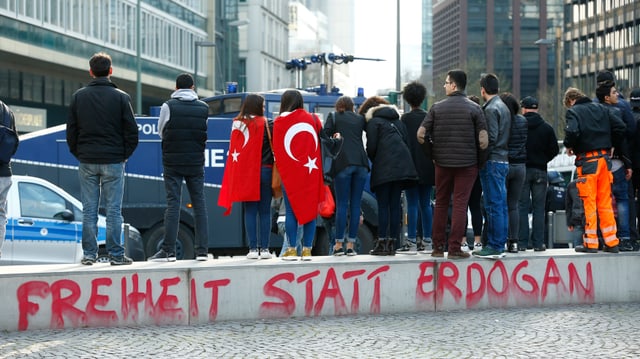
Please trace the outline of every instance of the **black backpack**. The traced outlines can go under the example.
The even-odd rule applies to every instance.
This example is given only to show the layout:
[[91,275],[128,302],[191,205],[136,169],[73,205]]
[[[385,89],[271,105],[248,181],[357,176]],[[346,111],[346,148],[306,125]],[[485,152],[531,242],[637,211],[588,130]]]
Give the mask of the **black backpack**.
[[14,117],[12,112],[4,103],[0,102],[2,109],[2,121],[0,124],[0,163],[9,163],[12,157],[17,150],[19,143],[19,139],[17,133],[13,130],[14,122]]

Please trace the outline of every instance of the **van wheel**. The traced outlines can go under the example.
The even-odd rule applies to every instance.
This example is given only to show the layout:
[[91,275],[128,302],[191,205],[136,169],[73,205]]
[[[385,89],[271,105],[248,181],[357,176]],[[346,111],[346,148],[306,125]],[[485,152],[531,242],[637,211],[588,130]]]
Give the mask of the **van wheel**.
[[358,230],[356,246],[356,252],[359,254],[369,254],[371,249],[373,249],[374,243],[374,236],[371,230],[367,225],[363,223],[363,224],[359,226]]
[[315,241],[312,248],[312,256],[329,256],[329,250],[330,242],[328,233],[323,229],[317,229],[316,232],[316,236]]
[[[180,223],[178,232],[178,236],[176,244],[176,258],[180,260],[183,259],[194,259],[194,245],[195,235],[190,228]],[[163,241],[165,232],[163,224],[159,224],[148,230],[147,230],[143,236],[147,256],[152,256],[160,249]]]
[[110,263],[110,258],[108,253],[105,247],[99,247],[98,252],[98,254],[96,260],[97,263]]

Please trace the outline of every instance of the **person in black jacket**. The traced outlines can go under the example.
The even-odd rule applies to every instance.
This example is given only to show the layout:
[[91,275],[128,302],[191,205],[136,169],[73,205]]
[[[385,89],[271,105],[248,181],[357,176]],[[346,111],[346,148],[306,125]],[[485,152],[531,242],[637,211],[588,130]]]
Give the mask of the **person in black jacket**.
[[451,204],[451,223],[448,241],[448,259],[460,259],[469,258],[469,253],[461,251],[461,242],[464,235],[469,197],[480,167],[484,164],[488,142],[487,124],[484,113],[479,105],[467,98],[464,92],[467,84],[467,76],[464,71],[456,69],[449,71],[444,83],[444,87],[447,98],[432,105],[416,134],[418,142],[422,144],[431,144],[431,151],[435,169],[436,200],[433,221],[433,246],[432,257],[444,257],[446,229],[450,202]]
[[630,205],[635,208],[636,218],[630,218],[633,250],[637,251],[640,246],[638,242],[638,238],[633,238],[634,234],[639,232],[638,224],[640,221],[640,209],[638,206],[637,198],[640,187],[640,88],[634,88],[630,94],[629,103],[632,108],[632,113],[636,126],[636,133],[634,136],[634,140],[631,144],[631,157],[633,174],[632,175],[632,187],[630,198],[634,201]]
[[566,224],[571,237],[572,243],[576,252],[583,252],[584,250],[583,238],[584,234],[584,225],[585,221],[584,214],[584,207],[583,202],[578,193],[577,186],[576,187],[578,179],[575,179],[568,184],[565,199],[566,220]]
[[[354,249],[360,221],[362,196],[369,171],[369,165],[363,142],[362,136],[367,124],[363,116],[355,113],[353,100],[348,96],[341,96],[336,102],[335,106],[336,112],[331,112],[327,118],[324,127],[326,134],[331,137],[338,132],[343,139],[342,149],[335,160],[333,169],[335,172],[334,185],[336,205],[335,222],[335,245],[332,253],[337,256],[345,254],[352,256],[357,255]],[[346,250],[343,246],[347,224],[347,218],[349,218],[349,229],[347,239]]]
[[[408,143],[414,165],[418,174],[418,185],[405,189],[405,195],[407,203],[407,238],[404,244],[396,252],[400,254],[416,254],[418,250],[425,251],[424,241],[431,242],[432,224],[432,216],[431,197],[432,189],[435,183],[435,172],[432,159],[426,155],[418,141],[416,136],[408,136]],[[403,92],[404,98],[411,107],[411,111],[402,115],[401,120],[406,126],[408,133],[415,134],[428,113],[420,107],[426,96],[426,87],[418,81],[413,81],[405,86]],[[417,240],[418,217],[421,219],[422,239]]]
[[507,251],[511,253],[518,253],[519,220],[519,201],[526,175],[526,167],[525,165],[527,157],[526,145],[527,141],[527,120],[520,113],[520,106],[517,98],[509,93],[502,93],[500,97],[510,110],[512,116],[510,134],[508,145],[509,151],[509,169],[506,180],[508,215],[508,228]]
[[132,260],[125,255],[125,249],[121,238],[123,220],[121,210],[124,188],[124,168],[126,160],[131,156],[138,144],[138,130],[130,100],[130,96],[111,82],[110,77],[112,73],[111,58],[108,54],[101,52],[93,55],[89,62],[90,66],[90,74],[94,79],[86,86],[76,91],[71,97],[69,117],[66,126],[67,143],[70,151],[79,161],[79,175],[83,208],[83,223],[82,238],[83,256],[81,263],[87,265],[95,263],[97,256],[97,231],[98,207],[101,202],[106,209],[106,222],[107,226],[106,247],[112,265],[122,265],[131,264]]
[[[616,219],[617,229],[617,236],[620,240],[619,251],[633,251],[633,246],[631,242],[629,210],[629,182],[632,176],[631,159],[622,155],[624,153],[617,148],[612,152],[610,170],[613,177],[613,181],[611,190],[614,198],[617,211]],[[635,121],[630,112],[628,116],[624,116],[618,105],[620,101],[625,101],[619,99],[617,91],[613,83],[608,82],[599,85],[596,89],[596,94],[598,102],[609,108],[610,112],[614,113],[622,119],[626,126],[626,130],[625,145],[631,142],[635,133]]]
[[565,92],[564,103],[568,109],[566,113],[566,123],[564,144],[568,151],[569,155],[576,154],[575,162],[578,181],[577,186],[579,194],[583,200],[585,215],[585,234],[584,241],[585,251],[589,253],[596,253],[599,245],[598,234],[598,226],[604,241],[604,252],[619,253],[619,240],[616,235],[617,229],[612,207],[611,194],[612,175],[610,171],[610,154],[612,147],[626,155],[624,140],[626,128],[621,118],[603,105],[594,103],[579,90],[571,87]]
[[407,143],[408,134],[405,125],[399,119],[398,109],[380,96],[374,96],[369,98],[361,105],[359,113],[365,115],[367,137],[366,152],[372,163],[372,168],[370,182],[371,189],[375,192],[378,205],[378,239],[370,255],[395,255],[395,243],[399,239],[401,214],[400,210],[401,194],[402,190],[416,184],[418,178],[413,162],[409,160],[411,156]]
[[[11,175],[12,177],[12,172],[10,162],[5,163],[0,160],[0,257],[4,239],[5,241],[7,220],[6,216],[7,212],[7,196],[12,184]],[[15,125],[15,117],[12,111],[4,102],[0,101],[0,119],[5,119],[5,124],[8,124],[10,129],[17,133]]]
[[167,201],[164,219],[165,232],[162,247],[152,256],[147,260],[154,261],[176,261],[176,244],[179,224],[182,186],[182,182],[185,182],[193,205],[195,225],[195,245],[196,259],[203,261],[208,259],[208,229],[206,204],[204,196],[204,154],[207,137],[208,104],[198,100],[198,96],[194,90],[193,76],[184,72],[176,78],[176,90],[172,93],[171,98],[162,105],[158,122],[158,133],[162,140],[162,150],[163,172]]
[[[548,182],[547,169],[547,163],[553,159],[559,152],[558,140],[553,129],[538,113],[539,104],[537,99],[527,95],[521,101],[523,116],[527,119],[528,129],[526,147],[526,173],[525,182],[519,200],[519,214],[520,218],[518,251],[527,251],[530,236],[534,251],[543,251],[547,249],[544,244],[545,216],[545,202]],[[531,208],[532,217],[531,234],[528,220],[529,208]]]

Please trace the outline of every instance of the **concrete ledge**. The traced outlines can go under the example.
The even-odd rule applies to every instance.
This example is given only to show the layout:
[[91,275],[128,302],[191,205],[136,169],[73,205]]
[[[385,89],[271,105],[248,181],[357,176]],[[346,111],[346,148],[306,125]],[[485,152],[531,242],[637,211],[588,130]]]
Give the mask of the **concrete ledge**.
[[99,263],[92,266],[72,265],[17,266],[0,267],[0,299],[5,309],[0,312],[0,330],[10,331],[53,328],[160,325],[166,324],[189,325],[223,320],[367,314],[505,307],[549,306],[601,302],[627,302],[640,300],[640,283],[637,279],[640,267],[637,253],[605,254],[579,254],[570,249],[554,249],[543,252],[529,252],[511,255],[501,260],[470,259],[453,261],[433,258],[429,255],[382,257],[363,255],[355,257],[315,257],[309,262],[285,262],[276,258],[270,260],[218,259],[205,262],[181,261],[170,263],[139,262],[129,266],[116,267]]

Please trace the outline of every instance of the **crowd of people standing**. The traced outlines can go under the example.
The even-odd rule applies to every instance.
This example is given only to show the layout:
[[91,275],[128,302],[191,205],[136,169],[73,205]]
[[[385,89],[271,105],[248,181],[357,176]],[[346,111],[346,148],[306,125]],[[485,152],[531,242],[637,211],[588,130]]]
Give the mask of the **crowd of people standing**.
[[[496,259],[526,250],[545,251],[545,199],[547,188],[547,164],[560,152],[555,131],[538,113],[539,101],[530,95],[518,100],[513,94],[501,92],[498,76],[484,73],[479,82],[482,101],[466,94],[467,73],[457,69],[448,72],[443,85],[446,97],[424,110],[426,87],[417,81],[407,84],[402,93],[411,110],[403,114],[382,96],[368,97],[356,111],[352,98],[342,95],[324,122],[306,110],[300,91],[288,90],[282,94],[280,110],[276,119],[265,118],[263,96],[249,93],[232,125],[229,152],[218,204],[230,212],[233,202],[242,202],[250,259],[271,259],[270,239],[274,195],[281,196],[286,242],[280,257],[285,260],[310,260],[316,228],[317,208],[326,198],[327,175],[323,166],[323,145],[328,142],[341,144],[331,172],[335,211],[335,239],[331,252],[334,256],[355,256],[358,228],[361,223],[361,200],[367,178],[378,205],[377,234],[370,255],[430,253],[432,257],[469,258],[471,250],[466,238],[467,210],[473,208],[474,256]],[[567,89],[563,101],[567,108],[564,144],[570,156],[575,154],[576,178],[569,186],[566,205],[567,223],[576,251],[596,253],[601,248],[608,253],[636,250],[638,237],[635,199],[640,179],[640,144],[635,144],[640,116],[640,90],[632,91],[629,103],[618,92],[613,74],[604,70],[597,74],[596,98],[591,99],[575,87]],[[71,153],[80,160],[79,172],[84,209],[83,264],[90,265],[96,261],[95,224],[98,204],[102,196],[107,205],[107,247],[112,265],[131,264],[119,239],[120,235],[124,164],[137,145],[137,131],[129,96],[111,84],[111,57],[101,52],[90,58],[91,83],[73,94],[66,136]],[[167,201],[164,244],[149,260],[174,261],[182,184],[184,180],[195,207],[196,259],[208,260],[207,212],[204,196],[204,152],[207,135],[207,105],[199,100],[190,74],[179,74],[172,97],[162,105],[159,120]],[[401,233],[401,195],[406,199],[407,234]],[[109,127],[96,126],[91,115],[99,112]],[[113,105],[108,109],[95,110],[106,99]],[[276,194],[273,186],[275,175],[281,181]]]
[[[558,140],[553,128],[538,113],[539,101],[530,95],[518,100],[512,93],[500,92],[499,78],[494,74],[484,74],[480,80],[482,102],[466,94],[467,76],[463,70],[450,70],[444,83],[446,98],[437,102],[427,111],[421,107],[426,96],[426,86],[416,81],[407,84],[402,93],[411,110],[401,115],[396,106],[379,96],[368,97],[355,113],[352,99],[345,95],[336,101],[336,112],[330,112],[322,128],[303,108],[301,95],[295,90],[284,94],[282,104],[290,102],[284,97],[295,96],[300,104],[291,108],[284,108],[274,122],[274,156],[284,162],[292,158],[290,149],[292,137],[283,135],[294,127],[306,128],[311,136],[304,143],[312,158],[321,158],[318,144],[321,136],[341,137],[343,147],[335,162],[333,191],[336,202],[334,255],[356,255],[357,228],[361,220],[360,202],[367,177],[378,204],[378,231],[370,255],[384,255],[430,253],[432,257],[469,258],[470,252],[477,257],[497,259],[505,256],[505,252],[545,251],[545,198],[547,194],[547,165],[559,152]],[[623,99],[619,98],[612,76],[602,73],[598,81],[597,101],[592,101],[576,89],[568,88],[564,101],[568,109],[564,143],[570,154],[576,154],[577,178],[568,191],[574,202],[567,198],[567,227],[584,234],[573,234],[576,251],[594,252],[601,248],[605,251],[633,250],[633,243],[637,237],[635,214],[629,205],[640,180],[632,181],[632,153],[638,115],[634,119],[629,104],[618,110]],[[299,255],[295,248],[299,225],[302,229],[302,260],[309,259],[316,218],[311,212],[301,221],[285,190],[286,230],[291,247],[284,252],[283,259],[293,259]],[[318,190],[322,185],[321,177],[300,181],[301,175],[321,174],[319,163],[306,163],[295,159],[290,166],[306,168],[292,183],[283,172],[284,188],[304,181],[304,189],[299,192],[305,204],[318,202]],[[471,250],[466,238],[467,208],[474,208],[474,243]],[[406,234],[401,233],[401,195],[406,199]],[[575,204],[582,205],[581,218],[575,219]],[[250,248],[248,258],[255,258],[256,248]],[[631,100],[640,105],[640,91]],[[612,208],[612,195],[617,207],[617,217]],[[290,117],[292,111],[299,111],[296,116]],[[482,218],[476,215],[482,207]],[[634,108],[640,115],[640,106]]]

